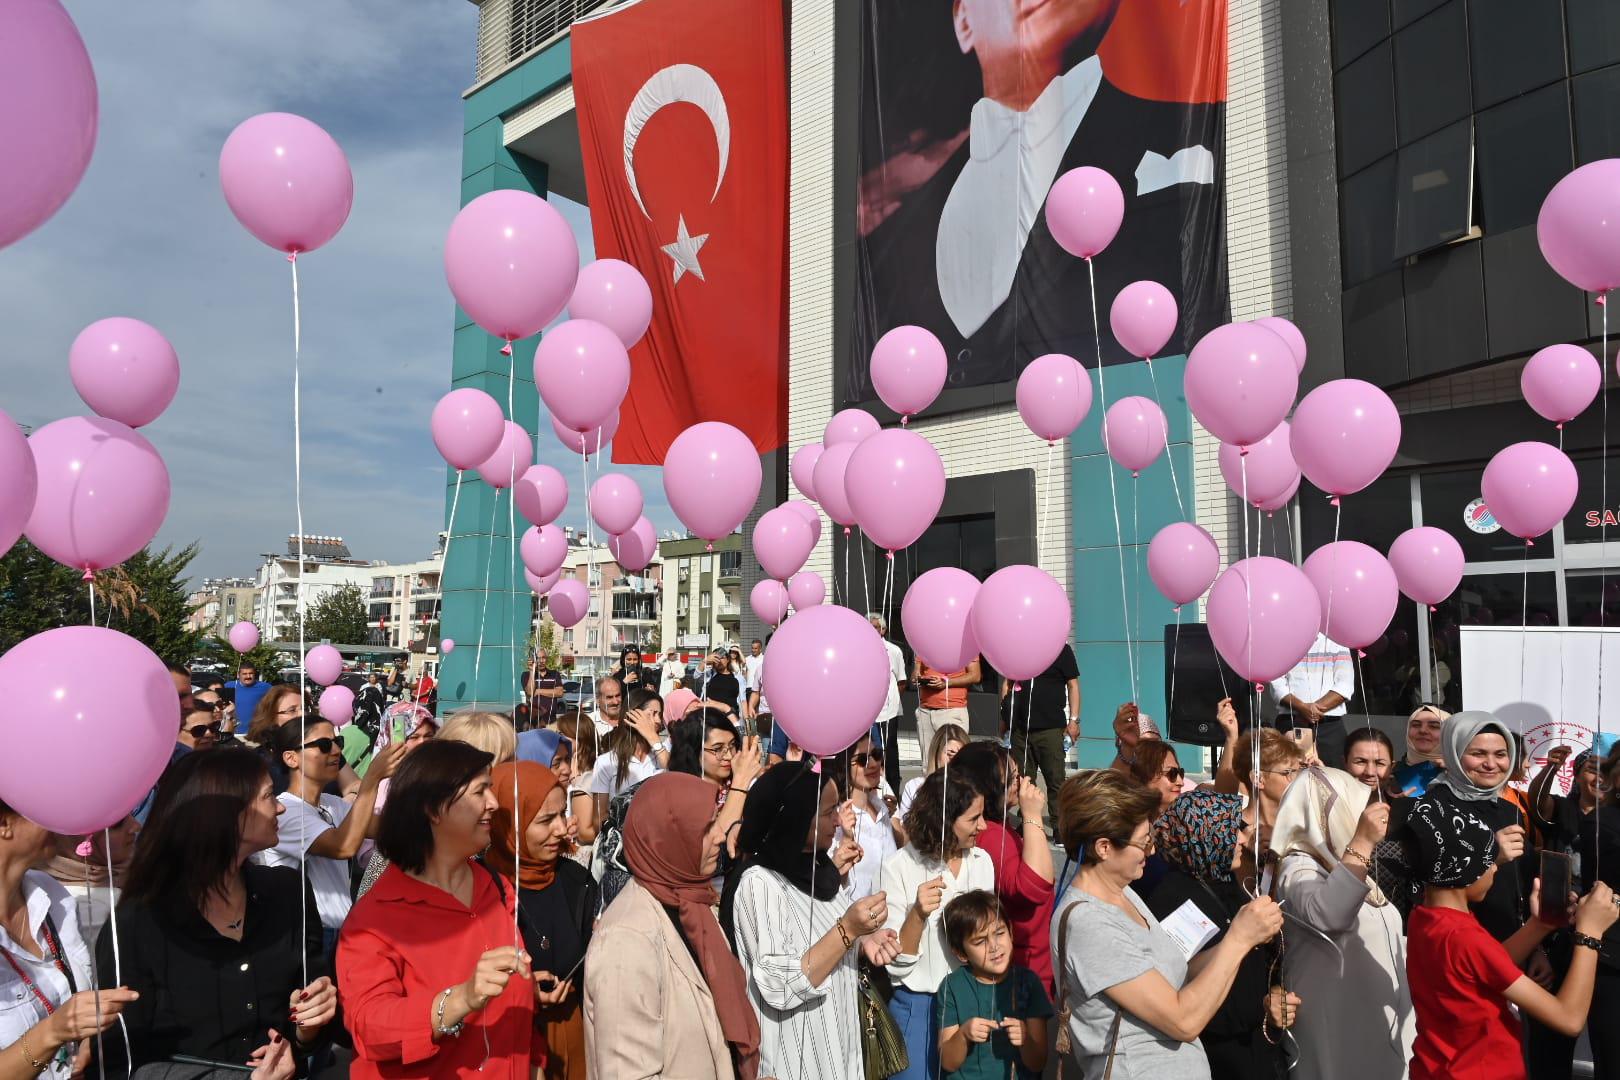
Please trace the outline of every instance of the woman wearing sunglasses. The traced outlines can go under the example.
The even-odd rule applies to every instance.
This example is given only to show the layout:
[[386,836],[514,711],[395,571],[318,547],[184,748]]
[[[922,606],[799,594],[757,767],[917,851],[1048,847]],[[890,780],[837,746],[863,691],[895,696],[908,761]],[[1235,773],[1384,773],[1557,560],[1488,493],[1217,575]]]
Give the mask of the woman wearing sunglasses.
[[1185,770],[1180,766],[1173,745],[1159,740],[1142,740],[1137,746],[1134,757],[1129,767],[1129,774],[1139,783],[1155,791],[1160,797],[1160,806],[1152,815],[1155,820],[1168,809],[1182,793]]
[[869,733],[825,764],[822,770],[830,776],[844,805],[840,809],[840,823],[834,838],[833,851],[847,839],[854,841],[859,857],[848,869],[847,883],[852,899],[861,900],[877,892],[882,863],[897,851],[903,836],[897,828],[882,793],[885,770],[885,753],[881,744],[875,744]]

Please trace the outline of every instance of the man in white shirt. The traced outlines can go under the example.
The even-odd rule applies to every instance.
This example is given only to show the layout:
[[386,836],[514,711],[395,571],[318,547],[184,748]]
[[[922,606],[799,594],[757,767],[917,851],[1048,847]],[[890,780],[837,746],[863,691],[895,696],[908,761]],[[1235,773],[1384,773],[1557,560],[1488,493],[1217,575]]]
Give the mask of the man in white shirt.
[[752,700],[753,695],[760,690],[760,675],[763,665],[763,645],[761,640],[756,638],[750,643],[750,652],[743,662],[743,679],[744,718],[750,720],[754,719]]
[[901,787],[896,723],[901,711],[900,693],[906,683],[906,667],[903,651],[887,638],[886,620],[880,613],[872,612],[868,617],[870,623],[882,638],[888,655],[891,677],[887,684],[885,701],[875,723],[882,729],[885,752],[885,777],[891,790],[898,791]]
[[664,660],[660,666],[660,676],[659,693],[661,697],[667,696],[679,683],[684,674],[684,665],[678,658],[676,648],[670,647],[666,652]]
[[618,725],[624,714],[625,701],[623,684],[617,679],[612,677],[603,677],[596,680],[595,686],[596,696],[596,711],[593,720],[598,736],[605,736],[611,733]]
[[1355,691],[1354,671],[1349,649],[1319,633],[1305,657],[1286,674],[1269,685],[1278,707],[1276,726],[1299,740],[1308,754],[1313,753],[1325,766],[1343,768],[1346,732],[1343,719]]

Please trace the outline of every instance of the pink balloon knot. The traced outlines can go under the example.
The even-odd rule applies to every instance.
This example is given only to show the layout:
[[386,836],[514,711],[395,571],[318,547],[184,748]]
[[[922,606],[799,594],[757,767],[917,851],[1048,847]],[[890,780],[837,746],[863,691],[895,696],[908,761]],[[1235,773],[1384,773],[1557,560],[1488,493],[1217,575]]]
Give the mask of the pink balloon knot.
[[1357,652],[1358,659],[1363,659],[1368,655],[1364,650],[1358,649]]
[[1341,507],[1341,502],[1339,496],[1333,496],[1330,500],[1330,505],[1334,507]]
[[505,356],[511,356],[513,352],[512,345],[509,340],[502,348],[500,351],[500,355]]
[[1534,547],[1535,545],[1533,539],[1526,539],[1526,547]]
[[843,529],[843,535],[848,539],[852,534],[851,527],[845,526]]
[[1431,614],[1437,612],[1437,606],[1433,605],[1429,605],[1429,610]]
[[1257,682],[1254,685],[1256,693],[1262,693],[1265,689],[1265,685],[1261,683]]
[[714,550],[712,541],[706,544],[706,551],[711,552]]
[[902,428],[908,427],[909,419],[909,414],[903,414],[901,418],[901,424]]
[[93,582],[94,578],[93,572],[88,567],[84,569],[84,571],[80,581],[87,582]]
[[1556,430],[1562,431],[1564,427],[1564,422],[1558,422],[1555,426]]
[[296,263],[297,251],[291,251],[286,256],[286,260],[290,263]]
[[1240,457],[1245,457],[1249,455],[1249,448],[1246,446],[1239,446]]
[[1600,306],[1606,306],[1606,302],[1607,290],[1598,293],[1594,302]]
[[1015,682],[1012,687],[1012,691],[1016,693],[1023,688],[1021,683]]
[[94,851],[91,839],[87,837],[75,847],[75,855],[81,858],[87,859],[93,856]]
[[813,757],[812,772],[817,775],[820,775],[822,771],[822,765],[820,757]]
[[887,559],[892,562],[894,560],[895,554],[893,550],[889,550],[886,555]]
[[1181,610],[1181,605],[1174,605],[1173,612],[1179,614]]
[[1133,470],[1131,475],[1133,479],[1138,479],[1140,474],[1139,471]]

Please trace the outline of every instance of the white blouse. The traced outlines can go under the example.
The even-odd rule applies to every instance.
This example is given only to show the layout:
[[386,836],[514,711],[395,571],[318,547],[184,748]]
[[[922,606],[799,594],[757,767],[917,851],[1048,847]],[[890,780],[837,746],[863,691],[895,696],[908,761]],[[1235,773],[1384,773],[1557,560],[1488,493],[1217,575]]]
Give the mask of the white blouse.
[[885,927],[899,933],[921,884],[938,876],[943,876],[945,886],[939,905],[928,917],[917,954],[900,954],[887,966],[892,977],[914,992],[935,994],[946,976],[960,965],[946,938],[943,921],[943,909],[952,898],[963,892],[975,890],[995,891],[994,865],[988,852],[974,848],[962,854],[960,873],[953,875],[944,863],[920,854],[915,846],[909,843],[885,861],[880,877],[880,885],[886,896],[888,914]]
[[[71,995],[69,980],[53,961],[45,929],[47,914],[54,924],[65,960],[78,990],[92,989],[90,952],[80,932],[74,900],[63,886],[42,871],[26,871],[21,886],[27,903],[29,926],[43,955],[38,959],[19,945],[0,927],[0,945],[10,962],[0,963],[0,1048],[9,1047],[50,1014],[29,986],[29,979],[50,1002],[53,1009],[62,1007]],[[40,1076],[66,1080],[73,1074],[72,1063],[78,1044],[70,1044],[51,1059],[51,1065]],[[30,1046],[31,1051],[38,1056],[43,1047]]]
[[[862,857],[847,874],[849,891],[853,900],[863,899],[878,891],[882,863],[897,851],[891,817],[887,804],[880,799],[875,815],[869,805],[858,800],[854,802],[853,808],[856,818],[856,841],[862,849]],[[843,828],[838,828],[828,855],[835,854],[845,835]]]

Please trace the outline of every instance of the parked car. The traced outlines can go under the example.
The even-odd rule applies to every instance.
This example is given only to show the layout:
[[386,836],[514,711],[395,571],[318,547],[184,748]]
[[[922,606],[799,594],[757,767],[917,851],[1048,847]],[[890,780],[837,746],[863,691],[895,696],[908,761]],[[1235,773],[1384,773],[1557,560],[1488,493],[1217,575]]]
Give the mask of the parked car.
[[593,713],[595,705],[595,677],[587,675],[565,681],[564,686],[565,693],[563,699],[565,707],[569,709],[577,709]]

